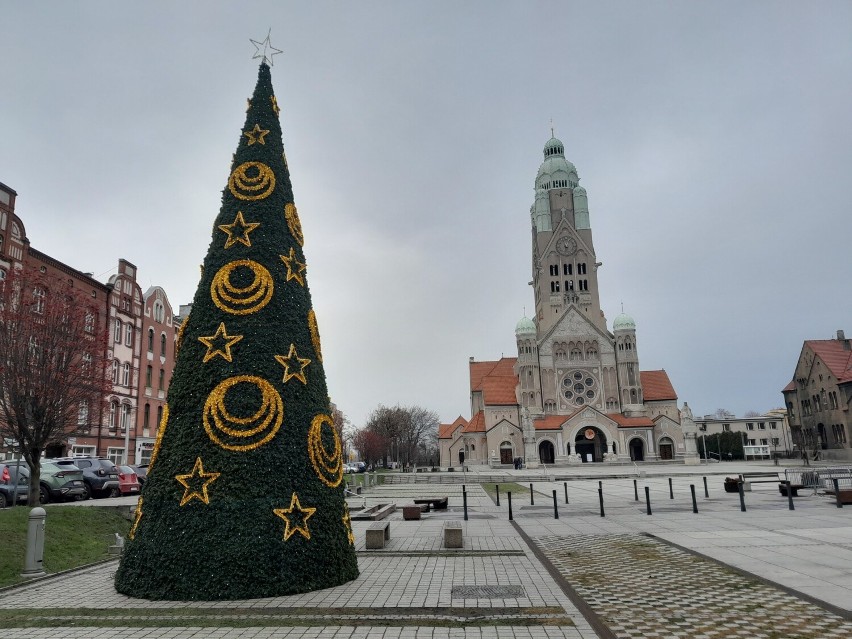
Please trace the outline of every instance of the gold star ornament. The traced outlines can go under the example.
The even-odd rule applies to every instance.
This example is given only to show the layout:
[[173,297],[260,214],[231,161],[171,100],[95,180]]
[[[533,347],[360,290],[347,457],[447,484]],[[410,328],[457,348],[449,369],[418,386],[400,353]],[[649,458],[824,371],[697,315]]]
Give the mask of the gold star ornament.
[[196,498],[201,501],[206,505],[209,504],[208,486],[220,476],[220,473],[210,473],[204,471],[202,460],[198,457],[194,465],[192,472],[187,474],[176,475],[175,478],[184,488],[184,493],[180,502],[180,506],[183,506],[192,500]]
[[304,538],[309,540],[311,536],[307,523],[309,518],[315,513],[317,509],[313,507],[302,507],[299,501],[297,494],[293,492],[289,508],[283,509],[273,509],[274,514],[285,521],[285,528],[283,540],[287,541],[291,536],[297,532],[301,534]]
[[208,349],[203,359],[204,364],[218,355],[227,361],[232,362],[231,348],[238,342],[243,339],[243,335],[228,335],[226,329],[224,322],[221,322],[215,334],[211,336],[203,336],[198,338]]
[[302,275],[306,269],[306,264],[302,263],[297,260],[294,248],[291,247],[288,256],[281,255],[280,257],[287,267],[286,281],[295,280],[302,286],[304,286],[304,279]]
[[269,130],[262,130],[256,123],[251,131],[247,131],[243,133],[249,140],[248,145],[250,146],[256,143],[263,145],[265,145],[264,137],[269,133]]
[[285,383],[294,377],[306,385],[307,383],[305,372],[305,368],[310,364],[311,360],[307,358],[300,358],[297,353],[295,345],[291,343],[288,355],[286,356],[276,355],[275,358],[284,368],[284,373],[283,382]]
[[349,514],[348,506],[345,506],[346,509],[342,519],[344,526],[347,532],[347,537],[350,545],[355,545],[355,536],[353,530],[352,531],[350,512]]
[[219,225],[218,228],[228,235],[224,248],[227,249],[235,244],[240,243],[247,247],[251,247],[251,242],[249,238],[249,233],[261,225],[258,223],[249,223],[245,222],[242,211],[238,211],[236,218],[232,224],[227,224]]

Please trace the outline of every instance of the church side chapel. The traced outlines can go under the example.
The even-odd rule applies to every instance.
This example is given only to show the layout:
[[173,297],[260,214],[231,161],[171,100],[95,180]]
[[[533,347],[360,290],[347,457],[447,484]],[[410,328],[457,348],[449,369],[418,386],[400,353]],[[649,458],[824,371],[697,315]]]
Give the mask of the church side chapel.
[[528,468],[586,463],[673,460],[697,463],[691,414],[684,403],[683,417],[677,403],[677,395],[665,370],[640,371],[635,320],[623,312],[614,319],[611,332],[600,306],[597,272],[600,265],[594,250],[586,189],[579,185],[577,169],[565,158],[563,142],[553,137],[544,146],[544,158],[535,180],[535,200],[530,210],[532,231],[532,281],[535,298],[535,318],[522,317],[515,328],[518,357],[504,357],[496,361],[469,361],[471,416],[439,427],[441,466],[451,467],[461,463],[474,466],[509,467],[521,462]]

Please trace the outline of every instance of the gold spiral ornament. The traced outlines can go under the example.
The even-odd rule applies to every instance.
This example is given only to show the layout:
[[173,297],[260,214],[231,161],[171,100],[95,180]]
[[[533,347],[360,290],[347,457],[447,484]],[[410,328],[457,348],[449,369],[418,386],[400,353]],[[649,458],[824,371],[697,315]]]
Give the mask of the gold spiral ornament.
[[303,232],[298,214],[297,209],[294,203],[287,203],[285,206],[285,217],[291,234],[300,246],[303,246],[304,240]]
[[308,314],[308,324],[312,342],[318,362],[322,363],[323,360],[320,339],[315,312],[312,308]]
[[[272,277],[268,270],[257,262],[250,260],[236,260],[221,267],[214,277],[211,283],[211,296],[214,303],[218,308],[225,312],[236,315],[243,315],[255,313],[267,305],[273,295],[274,285]],[[250,269],[253,274],[253,280],[247,287],[237,287],[232,283],[231,278],[234,271],[240,267]]]
[[[329,487],[334,488],[340,485],[343,475],[342,445],[338,434],[334,426],[333,420],[329,415],[319,414],[313,420],[308,435],[308,449],[310,460],[319,479]],[[330,429],[334,440],[334,449],[330,452],[326,449],[322,440],[322,428],[324,424]]]
[[[250,451],[268,443],[277,433],[283,422],[283,401],[273,385],[264,379],[256,376],[240,375],[225,379],[210,394],[205,402],[203,417],[204,428],[212,441],[224,449],[234,451]],[[231,414],[226,407],[226,397],[229,392],[240,384],[254,385],[261,393],[260,405],[253,415],[246,417],[239,417]]]
[[228,180],[228,188],[237,199],[248,201],[254,201],[264,199],[272,193],[275,187],[275,175],[268,165],[258,162],[245,162],[234,169]]

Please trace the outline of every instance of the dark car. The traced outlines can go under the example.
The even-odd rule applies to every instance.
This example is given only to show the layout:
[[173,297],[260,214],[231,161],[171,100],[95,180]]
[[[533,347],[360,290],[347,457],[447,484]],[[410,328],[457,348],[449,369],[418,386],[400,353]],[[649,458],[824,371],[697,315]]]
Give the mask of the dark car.
[[28,499],[29,483],[29,469],[25,462],[7,461],[5,462],[0,462],[0,508],[4,508],[14,503],[17,495],[17,503],[27,503]]
[[73,457],[71,458],[58,458],[47,460],[59,466],[70,468],[75,466],[83,471],[83,479],[86,492],[86,498],[95,497],[120,496],[118,470],[114,463],[107,459],[95,457]]
[[40,500],[43,505],[52,501],[79,500],[85,499],[87,495],[83,472],[77,466],[61,465],[47,461],[42,461],[40,465]]

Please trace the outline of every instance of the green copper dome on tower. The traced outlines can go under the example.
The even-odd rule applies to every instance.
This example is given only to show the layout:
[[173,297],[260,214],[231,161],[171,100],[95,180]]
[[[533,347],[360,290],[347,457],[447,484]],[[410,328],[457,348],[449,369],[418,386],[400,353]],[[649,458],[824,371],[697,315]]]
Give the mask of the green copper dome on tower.
[[530,334],[535,335],[537,330],[534,322],[530,319],[525,316],[520,319],[516,326],[515,332],[517,336]]
[[636,326],[635,320],[631,316],[626,314],[622,312],[614,319],[613,324],[613,330],[635,330]]
[[564,145],[559,139],[552,137],[545,145],[543,152],[544,160],[539,168],[536,180],[536,189],[543,190],[548,190],[552,188],[573,188],[577,186],[579,180],[575,166],[564,158]]

